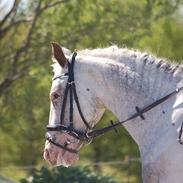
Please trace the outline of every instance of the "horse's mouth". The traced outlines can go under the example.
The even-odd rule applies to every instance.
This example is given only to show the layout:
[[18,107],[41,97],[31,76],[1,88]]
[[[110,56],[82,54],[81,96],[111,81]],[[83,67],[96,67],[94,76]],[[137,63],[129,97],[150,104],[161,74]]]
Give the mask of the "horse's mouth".
[[78,154],[74,154],[63,150],[57,149],[59,148],[51,149],[51,150],[47,148],[45,148],[43,155],[44,159],[50,164],[55,167],[56,166],[62,166],[67,167],[75,165],[78,160],[79,160],[79,156]]

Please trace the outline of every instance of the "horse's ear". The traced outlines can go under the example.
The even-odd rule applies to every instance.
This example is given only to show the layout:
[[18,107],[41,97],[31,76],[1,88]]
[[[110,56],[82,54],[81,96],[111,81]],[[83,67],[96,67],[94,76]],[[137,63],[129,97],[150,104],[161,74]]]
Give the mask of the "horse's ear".
[[53,42],[52,44],[51,42],[52,50],[52,55],[55,60],[56,58],[56,60],[60,65],[60,66],[64,68],[65,64],[66,64],[67,60],[60,45],[57,43]]

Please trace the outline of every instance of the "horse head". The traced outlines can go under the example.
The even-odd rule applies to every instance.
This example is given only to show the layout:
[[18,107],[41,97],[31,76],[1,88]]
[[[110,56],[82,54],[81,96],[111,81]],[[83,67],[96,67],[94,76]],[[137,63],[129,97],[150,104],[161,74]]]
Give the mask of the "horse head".
[[[52,80],[52,85],[50,93],[50,110],[49,123],[47,127],[46,140],[44,152],[44,158],[54,166],[60,166],[58,165],[69,166],[74,165],[78,161],[79,157],[79,151],[81,147],[88,143],[87,134],[94,126],[101,117],[104,111],[104,109],[98,100],[95,92],[90,89],[90,82],[86,75],[83,75],[79,68],[79,56],[76,58],[76,53],[73,55],[71,55],[69,50],[63,51],[62,47],[56,43],[52,43],[53,64],[54,76]],[[75,64],[75,59],[77,60]]]

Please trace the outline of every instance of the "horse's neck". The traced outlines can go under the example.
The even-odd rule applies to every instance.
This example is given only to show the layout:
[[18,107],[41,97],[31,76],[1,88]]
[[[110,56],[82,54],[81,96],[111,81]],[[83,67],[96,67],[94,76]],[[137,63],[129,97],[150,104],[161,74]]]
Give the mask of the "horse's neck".
[[[142,53],[138,51],[131,50],[124,48],[119,48],[116,46],[111,46],[111,47],[99,49],[89,50],[84,50],[84,53],[96,57],[107,58],[115,61],[115,63],[112,63],[112,69],[115,70],[115,64],[116,66],[116,72],[122,72],[118,74],[126,77],[126,84],[133,88],[137,93],[142,92],[146,95],[150,96],[153,98],[159,97],[160,92],[163,94],[160,90],[165,91],[165,92],[172,89],[172,84],[177,83],[182,77],[179,72],[183,73],[182,68],[177,66],[179,65],[171,64],[167,63],[161,59],[158,59],[151,55],[146,53]],[[108,69],[111,70],[111,67]],[[109,72],[112,74],[114,73]]]
[[[162,64],[161,67],[163,68],[158,68],[157,64],[153,64],[149,62],[145,62],[146,56],[142,54],[137,57],[132,57],[127,55],[119,57],[107,56],[109,58],[91,57],[83,57],[84,60],[80,67],[80,72],[84,72],[82,73],[89,76],[88,81],[90,85],[97,95],[100,101],[105,107],[109,109],[117,116],[119,120],[123,120],[136,112],[135,106],[142,107],[146,106],[156,100],[175,90],[180,79],[176,76],[178,73],[166,72]],[[148,119],[143,122],[138,122],[141,120],[138,118],[129,122],[125,125],[127,129],[134,138],[138,144],[139,144],[146,139],[141,139],[148,129],[153,127],[152,131],[157,129],[161,129],[162,122],[155,123],[153,119],[157,120],[156,116],[150,116],[151,119],[148,122]],[[154,114],[160,115],[158,112],[154,111]],[[151,137],[149,132],[149,136],[147,139]],[[114,60],[116,57],[118,61]]]
[[98,55],[94,52],[98,56],[102,56],[105,58],[95,57],[88,57],[88,62],[85,60],[86,65],[82,64],[84,72],[89,72],[92,76],[91,81],[94,77],[94,83],[97,89],[100,85],[103,89],[100,95],[102,99],[106,106],[112,110],[120,119],[121,115],[125,117],[130,111],[128,113],[122,114],[122,110],[119,115],[118,109],[120,107],[115,105],[131,105],[132,103],[135,105],[147,104],[152,101],[155,100],[176,89],[178,80],[176,74],[172,74],[173,70],[170,72],[163,71],[170,65],[162,64],[160,60],[160,62],[153,65],[155,58],[149,55],[136,52],[129,54],[120,55],[112,54],[111,55],[107,52],[106,56],[105,54]]
[[[76,79],[85,80],[86,86],[98,96],[99,103],[110,109],[121,120],[135,113],[135,105],[140,108],[145,106],[173,91],[178,87],[183,86],[183,82],[181,80],[181,70],[179,68],[165,72],[167,70],[162,68],[164,67],[156,64],[151,64],[147,65],[146,62],[139,63],[141,60],[139,56],[139,62],[136,58],[135,64],[131,59],[127,57],[124,62],[114,62],[115,58],[109,57],[105,58],[95,58],[95,54],[93,57],[87,57],[83,56],[83,63],[82,61],[76,72],[78,75]],[[182,155],[182,148],[176,140],[178,136],[177,129],[181,125],[183,117],[183,93],[180,93],[173,97],[172,97],[162,104],[161,104],[144,114],[145,120],[141,120],[139,117],[126,123],[125,126],[139,146],[142,163],[142,170],[145,182],[154,182],[158,181],[165,182],[172,182],[176,180],[181,183],[182,179],[181,173],[183,156]],[[173,119],[176,122],[174,126],[170,125]],[[84,89],[84,86],[80,87],[78,85],[78,89]]]

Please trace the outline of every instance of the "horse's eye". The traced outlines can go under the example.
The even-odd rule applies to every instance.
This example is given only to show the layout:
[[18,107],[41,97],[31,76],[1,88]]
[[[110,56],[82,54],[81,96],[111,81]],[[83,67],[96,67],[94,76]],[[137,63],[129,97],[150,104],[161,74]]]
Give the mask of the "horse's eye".
[[54,95],[53,93],[53,98],[55,99],[59,98],[59,96],[56,92]]
[[56,93],[52,93],[50,98],[52,99],[50,100],[54,100],[59,98],[60,96],[60,95]]

